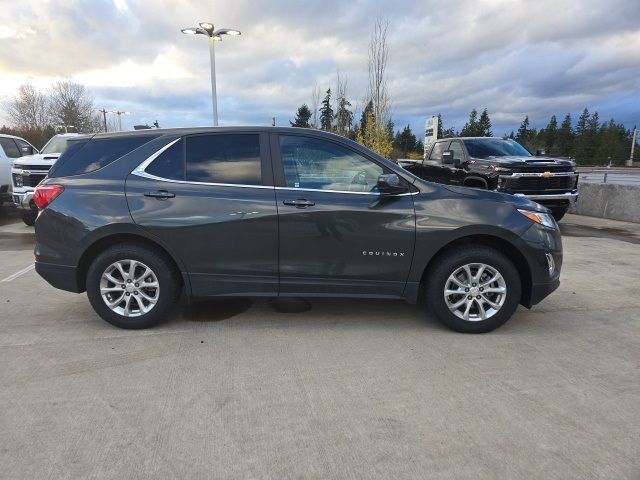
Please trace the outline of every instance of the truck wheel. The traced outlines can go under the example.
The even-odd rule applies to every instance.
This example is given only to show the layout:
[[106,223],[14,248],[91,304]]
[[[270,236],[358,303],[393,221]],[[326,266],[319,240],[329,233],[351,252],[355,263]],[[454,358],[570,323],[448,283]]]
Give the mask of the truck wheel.
[[557,222],[561,220],[567,212],[567,208],[551,208],[551,211],[552,215],[556,221]]
[[455,331],[466,333],[484,333],[494,330],[506,322],[516,310],[521,298],[521,285],[519,273],[511,261],[499,251],[483,246],[468,246],[449,251],[442,255],[430,269],[426,287],[427,307],[444,325]]
[[108,322],[120,328],[131,329],[149,328],[159,323],[173,308],[179,296],[181,289],[179,277],[169,260],[165,256],[153,249],[134,243],[114,245],[102,252],[94,261],[88,269],[86,283],[87,295],[92,306],[98,315]]
[[28,211],[21,211],[20,214],[22,221],[28,226],[33,226],[35,223],[38,213],[39,212],[35,211],[30,210]]

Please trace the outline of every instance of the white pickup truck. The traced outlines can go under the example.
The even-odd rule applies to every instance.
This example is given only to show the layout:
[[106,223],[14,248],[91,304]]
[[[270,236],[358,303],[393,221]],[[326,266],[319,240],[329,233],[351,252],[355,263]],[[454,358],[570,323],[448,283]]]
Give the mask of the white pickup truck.
[[59,134],[52,137],[38,154],[21,157],[14,160],[11,172],[13,202],[19,210],[23,221],[27,225],[34,225],[38,212],[33,200],[33,193],[36,187],[45,177],[51,167],[62,153],[67,149],[70,140],[81,136],[76,133],[68,133],[66,134]]
[[34,146],[22,138],[16,136],[4,134],[0,134],[0,205],[5,201],[10,200],[11,188],[11,170],[12,162],[16,159],[26,155],[32,155],[39,152]]

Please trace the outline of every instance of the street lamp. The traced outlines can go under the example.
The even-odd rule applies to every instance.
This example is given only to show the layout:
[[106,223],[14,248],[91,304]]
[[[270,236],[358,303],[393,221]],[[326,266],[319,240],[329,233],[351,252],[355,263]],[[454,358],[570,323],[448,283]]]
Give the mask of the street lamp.
[[182,33],[192,35],[197,34],[206,35],[209,40],[210,53],[211,75],[212,104],[213,118],[214,126],[218,126],[217,101],[215,70],[215,56],[214,41],[222,41],[222,35],[232,35],[236,36],[241,34],[241,32],[237,30],[225,28],[214,30],[214,25],[206,22],[201,22],[198,27],[181,29]]

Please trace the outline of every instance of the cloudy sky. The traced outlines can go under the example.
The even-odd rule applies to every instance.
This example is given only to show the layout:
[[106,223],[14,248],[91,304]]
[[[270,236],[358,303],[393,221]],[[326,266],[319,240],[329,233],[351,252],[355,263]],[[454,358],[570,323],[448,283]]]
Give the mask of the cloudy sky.
[[[488,108],[497,136],[516,129],[526,113],[536,126],[544,126],[551,114],[579,113],[584,107],[598,111],[602,119],[613,117],[630,127],[640,123],[640,0],[371,0],[268,0],[0,0],[0,102],[12,96],[21,83],[30,82],[45,90],[56,79],[69,78],[86,85],[95,99],[96,107],[131,111],[124,125],[157,121],[164,127],[210,124],[210,91],[208,47],[204,37],[182,35],[180,29],[204,21],[241,30],[243,35],[217,43],[218,96],[220,124],[270,124],[274,115],[279,125],[288,124],[300,103],[310,103],[313,85],[333,89],[337,70],[348,79],[348,95],[358,115],[361,110],[367,85],[367,48],[374,21],[378,16],[389,20],[388,45],[389,49],[388,84],[396,128],[409,123],[415,131],[422,131],[425,117],[441,112],[445,126],[462,127],[471,108]],[[0,123],[7,120],[0,106]]]

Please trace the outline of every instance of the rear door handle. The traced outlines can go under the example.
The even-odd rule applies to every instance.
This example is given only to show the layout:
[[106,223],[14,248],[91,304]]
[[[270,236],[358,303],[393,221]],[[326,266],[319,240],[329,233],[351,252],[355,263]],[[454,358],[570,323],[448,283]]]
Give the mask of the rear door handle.
[[159,191],[152,192],[148,192],[144,193],[144,196],[149,197],[158,198],[156,199],[164,200],[175,197],[175,194],[172,193],[165,190],[157,190]]
[[315,202],[310,201],[306,199],[296,199],[294,200],[284,200],[282,204],[287,205],[294,206],[298,208],[304,208],[315,205]]

